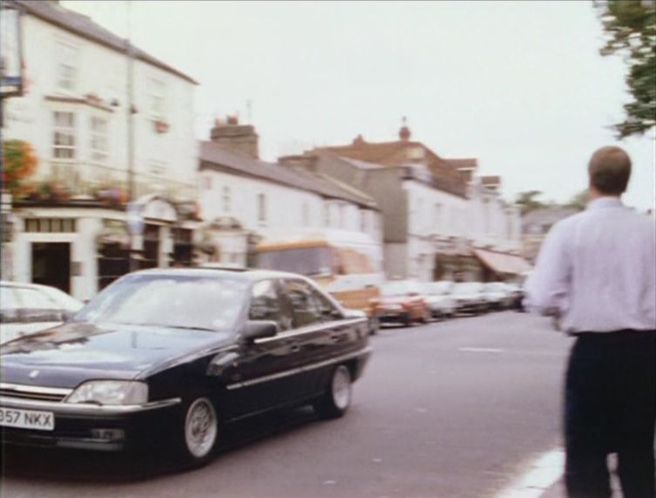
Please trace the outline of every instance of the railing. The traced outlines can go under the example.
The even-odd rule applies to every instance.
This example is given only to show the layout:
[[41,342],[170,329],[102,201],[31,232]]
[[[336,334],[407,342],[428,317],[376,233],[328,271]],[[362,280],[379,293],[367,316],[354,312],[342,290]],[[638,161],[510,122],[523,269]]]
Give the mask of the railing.
[[[86,196],[97,197],[108,191],[118,191],[123,197],[127,198],[128,175],[126,170],[109,167],[94,163],[51,161],[50,166],[50,174],[42,180],[64,190],[70,196]],[[192,200],[196,198],[194,186],[183,182],[173,180],[156,175],[149,175],[141,173],[135,173],[134,180],[134,197],[138,198],[144,195],[156,193],[176,201]]]

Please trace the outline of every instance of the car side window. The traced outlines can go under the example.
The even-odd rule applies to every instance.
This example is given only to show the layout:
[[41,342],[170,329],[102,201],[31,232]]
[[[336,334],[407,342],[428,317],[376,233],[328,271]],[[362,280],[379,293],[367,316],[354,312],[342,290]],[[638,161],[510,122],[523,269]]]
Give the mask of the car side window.
[[342,314],[340,310],[328,299],[323,295],[318,292],[313,288],[312,291],[318,304],[321,316],[324,321],[329,321],[338,319],[342,318]]
[[254,320],[269,320],[274,321],[278,324],[280,332],[290,329],[292,325],[292,314],[285,302],[280,297],[277,286],[276,281],[272,280],[264,280],[255,283],[252,289],[249,311],[249,319]]
[[321,322],[323,318],[321,307],[316,297],[315,291],[308,283],[301,280],[294,280],[290,279],[284,281],[284,290],[291,304],[294,318],[294,327],[302,327]]

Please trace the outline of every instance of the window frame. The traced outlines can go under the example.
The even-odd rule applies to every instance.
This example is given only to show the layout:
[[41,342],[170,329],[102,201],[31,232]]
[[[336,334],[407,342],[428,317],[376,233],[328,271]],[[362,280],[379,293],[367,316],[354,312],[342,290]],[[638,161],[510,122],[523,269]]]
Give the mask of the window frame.
[[267,278],[258,280],[252,284],[249,295],[249,299],[247,311],[247,320],[270,320],[267,318],[251,318],[251,308],[255,298],[254,291],[256,287],[261,284],[270,282],[277,299],[279,306],[280,318],[277,320],[271,320],[276,322],[278,326],[278,334],[284,334],[284,333],[295,330],[294,316],[291,304],[286,295],[282,291],[279,279],[273,278]]
[[[55,87],[58,92],[70,95],[75,93],[78,87],[78,83],[80,64],[80,47],[70,42],[61,40],[57,40],[55,46]],[[64,74],[66,69],[71,70],[69,75]]]
[[[167,110],[167,88],[165,80],[155,77],[149,77],[148,96],[148,110],[149,116],[152,121],[157,121],[166,122]],[[155,102],[159,102],[158,106]]]
[[265,225],[267,222],[267,203],[266,194],[262,192],[257,194],[257,220],[260,225]]
[[[52,110],[52,123],[51,150],[53,160],[60,161],[74,161],[78,158],[77,129],[77,112],[70,110]],[[58,123],[58,115],[69,115],[72,117],[70,124],[63,124]],[[71,138],[71,144],[57,144],[58,133],[62,136],[67,136]],[[66,157],[58,156],[58,151],[70,151],[70,157]]]
[[[94,114],[89,115],[89,148],[91,161],[96,163],[107,164],[109,157],[109,127],[110,123],[107,117]],[[97,130],[95,125],[100,122],[103,123],[104,130]],[[101,143],[103,147],[98,147],[98,139]]]

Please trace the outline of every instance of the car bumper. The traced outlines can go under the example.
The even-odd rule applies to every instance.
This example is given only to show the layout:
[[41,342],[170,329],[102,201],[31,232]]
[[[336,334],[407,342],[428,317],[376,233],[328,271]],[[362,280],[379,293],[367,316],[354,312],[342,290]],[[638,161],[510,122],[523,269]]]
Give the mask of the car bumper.
[[377,313],[378,320],[382,323],[404,323],[410,320],[410,315],[408,311],[402,310],[382,310]]
[[54,414],[54,430],[42,430],[8,427],[4,426],[0,427],[0,439],[3,445],[33,446],[63,448],[70,448],[101,451],[115,451],[136,450],[162,442],[162,433],[167,435],[180,415],[180,398],[152,402],[141,405],[117,406],[81,405],[59,402],[50,402],[0,397],[0,407],[10,409],[48,412]]

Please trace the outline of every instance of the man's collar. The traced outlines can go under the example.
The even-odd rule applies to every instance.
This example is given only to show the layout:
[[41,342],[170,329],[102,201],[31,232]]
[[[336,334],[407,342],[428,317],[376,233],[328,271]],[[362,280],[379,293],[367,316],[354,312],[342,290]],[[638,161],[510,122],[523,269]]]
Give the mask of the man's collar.
[[623,207],[623,204],[620,198],[615,196],[604,196],[590,201],[587,205],[587,209],[609,208],[612,207]]

